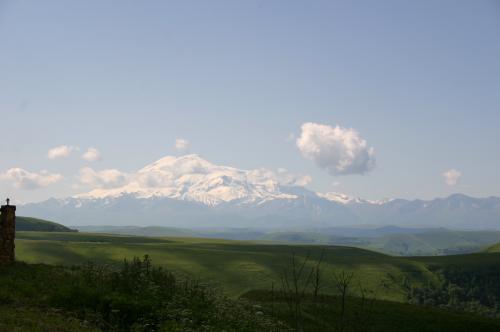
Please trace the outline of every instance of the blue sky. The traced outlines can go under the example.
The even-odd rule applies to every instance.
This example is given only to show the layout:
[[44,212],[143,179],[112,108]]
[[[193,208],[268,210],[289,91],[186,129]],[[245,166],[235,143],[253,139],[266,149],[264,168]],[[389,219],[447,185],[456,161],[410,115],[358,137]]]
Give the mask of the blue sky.
[[[312,180],[308,187],[318,191],[337,191],[372,199],[388,197],[429,198],[461,192],[475,196],[500,195],[500,3],[493,0],[473,1],[74,1],[0,1],[0,109],[2,133],[0,141],[0,193],[22,201],[41,200],[52,196],[61,197],[77,193],[77,173],[84,166],[97,170],[110,169],[132,172],[163,156],[179,154],[173,146],[177,137],[189,140],[189,152],[197,153],[213,163],[248,169],[263,167],[271,169],[286,168],[295,174],[310,175]],[[301,125],[308,122],[354,129],[369,147],[373,147],[376,165],[362,174],[334,174],[305,156],[294,141],[301,135]],[[11,168],[21,168],[30,172],[61,175],[62,180],[35,188],[15,188],[6,175]],[[80,147],[67,158],[47,159],[47,150],[60,145]],[[99,149],[101,160],[91,162],[79,158],[89,146]],[[456,169],[461,174],[455,186],[447,184],[442,172]]]

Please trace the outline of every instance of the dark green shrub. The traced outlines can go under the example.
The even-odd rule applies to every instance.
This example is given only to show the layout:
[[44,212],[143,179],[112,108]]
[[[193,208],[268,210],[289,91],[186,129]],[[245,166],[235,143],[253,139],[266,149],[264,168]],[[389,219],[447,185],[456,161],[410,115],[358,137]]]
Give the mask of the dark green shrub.
[[16,301],[23,305],[31,305],[56,308],[68,312],[105,330],[140,331],[277,331],[282,329],[279,324],[269,317],[256,314],[252,307],[240,301],[230,300],[212,288],[192,280],[180,279],[162,268],[153,266],[149,257],[145,255],[143,259],[135,258],[130,261],[125,260],[120,266],[111,266],[90,264],[68,268],[39,265],[16,264],[11,267],[0,270],[1,281],[4,286],[0,292],[0,301],[9,302]]

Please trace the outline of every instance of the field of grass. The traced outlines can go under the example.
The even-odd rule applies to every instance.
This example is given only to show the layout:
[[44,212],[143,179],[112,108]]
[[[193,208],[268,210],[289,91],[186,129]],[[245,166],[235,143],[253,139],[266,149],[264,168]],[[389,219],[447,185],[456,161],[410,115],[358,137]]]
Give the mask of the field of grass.
[[496,243],[498,244],[495,244],[485,249],[484,252],[489,253],[500,253],[500,243]]
[[186,278],[182,279],[175,276],[169,271],[152,265],[149,258],[145,257],[112,266],[93,264],[69,267],[40,264],[27,264],[20,261],[0,268],[0,331],[137,331],[268,331],[279,331],[274,328],[284,325],[268,315],[255,316],[255,310],[248,303],[238,299],[230,299],[208,287]]
[[[345,270],[354,273],[359,282],[376,293],[378,298],[403,302],[405,294],[403,290],[394,280],[401,280],[405,277],[416,283],[424,283],[433,278],[433,274],[429,272],[424,263],[401,257],[394,257],[362,249],[336,246],[286,245],[265,244],[242,241],[190,238],[159,238],[122,236],[99,234],[71,233],[18,232],[16,243],[17,259],[30,263],[41,263],[66,265],[79,264],[89,261],[108,264],[120,262],[124,259],[148,254],[156,264],[222,288],[231,296],[238,296],[253,289],[269,289],[273,283],[279,284],[279,276],[294,252],[300,260],[310,255],[310,265],[315,264],[323,251],[324,255],[322,268],[325,275],[330,275],[335,271]],[[324,292],[332,291],[332,285],[326,283]]]
[[83,232],[90,233],[106,233],[126,235],[162,237],[182,237],[215,238],[235,240],[247,240],[285,244],[303,244],[348,246],[377,251],[391,255],[402,256],[424,256],[462,254],[481,251],[493,244],[500,242],[500,231],[463,231],[438,228],[434,229],[417,229],[392,227],[368,228],[331,228],[325,229],[320,232],[316,230],[306,230],[272,231],[230,228],[214,229],[200,229],[196,230],[157,226],[140,227],[100,226],[83,226],[78,228]]
[[[253,303],[266,313],[293,326],[293,322],[288,315],[286,303],[278,298],[269,303],[270,288],[279,289],[282,272],[287,267],[293,252],[298,262],[308,257],[308,266],[313,267],[323,254],[322,269],[323,283],[321,291],[330,304],[323,306],[315,302],[304,302],[304,331],[334,330],[338,321],[338,298],[326,294],[336,294],[332,275],[341,271],[352,272],[355,276],[353,295],[357,295],[357,285],[361,284],[376,300],[370,314],[370,331],[469,331],[473,330],[490,331],[500,330],[500,320],[476,316],[434,308],[398,303],[407,301],[407,291],[404,280],[413,285],[426,285],[439,282],[437,272],[441,268],[459,266],[465,270],[473,271],[497,265],[500,260],[500,253],[493,252],[451,256],[397,257],[357,248],[339,246],[275,244],[214,239],[170,237],[163,238],[102,234],[57,232],[18,232],[16,242],[17,260],[29,263],[40,263],[67,266],[89,263],[120,266],[124,259],[149,255],[154,265],[163,267],[183,277],[192,278],[220,289],[232,298],[243,298]],[[82,323],[70,315],[66,317],[56,312],[43,313],[45,309],[20,307],[20,320],[0,319],[0,332],[3,325],[14,332],[18,323],[28,325],[40,315],[47,325],[62,326],[58,331],[66,331],[61,320],[68,320],[75,331],[86,330]],[[0,303],[0,315],[4,312],[9,317],[18,314]],[[352,325],[360,318],[354,311],[349,318]],[[49,267],[32,267],[41,271],[51,271]],[[356,307],[357,300],[351,300],[351,306]],[[18,286],[13,287],[18,291],[27,292]],[[60,279],[59,270],[53,269]],[[17,277],[12,279],[14,283],[19,282]],[[28,265],[20,269],[31,269]]]
[[22,332],[26,331],[37,332],[43,332],[47,331],[58,332],[96,332],[100,330],[86,325],[86,323],[70,316],[60,313],[56,310],[33,308],[5,305],[0,305],[0,331],[11,332]]
[[[360,298],[348,298],[344,321],[346,326],[343,330],[339,325],[341,321],[340,316],[340,298],[332,296],[324,296],[316,303],[307,298],[302,304],[304,312],[301,321],[301,327],[303,331],[360,331],[383,332],[391,331],[420,332],[441,332],[445,331],[462,332],[479,331],[483,332],[500,330],[500,320],[475,316],[470,314],[454,312],[432,307],[418,306],[387,301],[376,300],[365,304],[363,310]],[[289,316],[286,303],[278,296],[273,297],[269,291],[252,291],[243,295],[244,298],[259,304],[267,311],[272,312],[283,321],[293,321]]]

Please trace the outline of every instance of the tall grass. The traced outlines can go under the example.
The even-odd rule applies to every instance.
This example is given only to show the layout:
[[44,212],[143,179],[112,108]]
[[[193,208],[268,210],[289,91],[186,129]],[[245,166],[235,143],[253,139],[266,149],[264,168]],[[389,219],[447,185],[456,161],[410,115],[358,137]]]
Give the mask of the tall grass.
[[285,330],[283,325],[243,301],[228,299],[216,290],[189,279],[182,279],[160,267],[153,266],[149,257],[145,257],[141,259],[125,260],[120,267],[91,264],[71,268],[51,267],[40,265],[28,265],[20,263],[0,270],[0,282],[4,285],[0,290],[0,303],[28,305],[42,307],[47,306],[66,311],[104,330],[131,331],[278,331]]

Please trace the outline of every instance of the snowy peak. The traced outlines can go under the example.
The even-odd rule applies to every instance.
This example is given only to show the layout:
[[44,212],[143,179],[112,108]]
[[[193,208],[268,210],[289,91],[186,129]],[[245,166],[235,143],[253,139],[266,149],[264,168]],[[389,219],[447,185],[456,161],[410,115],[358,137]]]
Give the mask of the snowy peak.
[[354,198],[345,194],[333,192],[330,192],[326,193],[318,193],[318,197],[319,196],[330,201],[339,203],[343,204],[347,204],[352,202],[356,200],[356,198]]
[[126,194],[132,194],[139,198],[164,197],[182,200],[200,202],[207,205],[214,206],[225,202],[238,201],[242,204],[249,203],[257,203],[277,199],[295,199],[296,196],[281,191],[280,179],[276,173],[264,169],[250,170],[243,170],[231,167],[215,165],[195,154],[178,157],[168,156],[160,159],[153,163],[144,167],[134,174],[130,174],[125,185],[114,188],[101,188],[76,196],[82,198],[93,198],[116,197]]
[[149,165],[146,166],[138,172],[164,171],[184,173],[206,173],[218,167],[207,161],[196,154],[188,154],[190,155],[179,156],[181,157],[167,156],[162,158]]
[[365,204],[382,205],[392,200],[390,199],[380,200],[374,201],[370,200],[366,200],[358,197],[353,197],[342,193],[332,192],[328,192],[326,193],[319,193],[317,194],[318,196],[333,202],[335,202],[343,204]]

